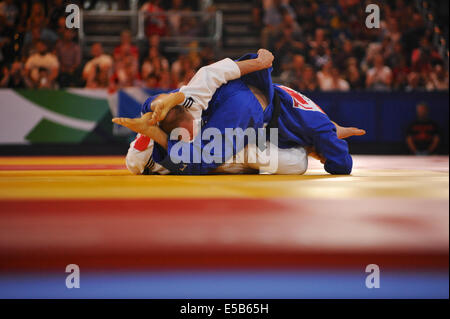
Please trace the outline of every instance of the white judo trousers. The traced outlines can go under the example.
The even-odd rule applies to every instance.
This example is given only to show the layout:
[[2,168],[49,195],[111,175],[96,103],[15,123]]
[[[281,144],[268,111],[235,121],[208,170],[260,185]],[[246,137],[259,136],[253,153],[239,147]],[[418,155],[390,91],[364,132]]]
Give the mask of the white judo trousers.
[[[279,149],[274,144],[268,145],[270,156],[270,163],[276,163],[276,167],[267,168],[267,161],[261,163],[258,158],[254,159],[248,158],[248,146],[231,159],[214,170],[210,173],[217,174],[241,174],[250,173],[273,174],[302,174],[306,171],[308,163],[308,158],[307,153],[303,147],[299,147],[286,149]],[[184,93],[186,99],[185,102],[189,101],[189,106],[188,111],[191,113],[198,125],[201,120],[202,111],[207,109],[208,104],[217,89],[229,81],[237,79],[241,76],[239,68],[233,60],[227,58],[210,65],[201,68],[186,86],[181,87],[180,91]],[[145,170],[150,174],[170,174],[170,171],[152,160],[152,156],[154,145],[154,141],[147,137],[139,134],[136,138],[130,145],[126,158],[126,165],[130,172],[134,174],[143,174]]]
[[[260,161],[258,157],[253,159],[248,157],[248,146],[231,159],[226,162],[211,172],[213,174],[249,174],[253,173],[266,174],[295,175],[300,175],[306,172],[308,165],[308,155],[304,148],[300,147],[285,149],[280,149],[272,144],[268,144],[268,152],[270,158],[266,158],[264,161]],[[154,141],[150,139],[145,149],[142,149],[142,141],[147,138],[139,135],[136,139],[131,143],[126,157],[126,164],[129,171],[134,174],[138,175],[143,173],[148,167],[149,173],[165,175],[171,172],[152,160],[153,146]],[[275,167],[266,165],[268,162],[275,163]]]

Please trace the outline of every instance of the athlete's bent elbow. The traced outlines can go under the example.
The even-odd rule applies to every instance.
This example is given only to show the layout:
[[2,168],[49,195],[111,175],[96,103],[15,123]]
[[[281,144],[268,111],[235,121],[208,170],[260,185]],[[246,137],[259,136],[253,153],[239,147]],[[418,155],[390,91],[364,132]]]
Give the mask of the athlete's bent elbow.
[[327,161],[325,164],[325,170],[329,173],[333,175],[350,175],[352,171],[353,162],[351,157],[350,155],[341,163],[331,162]]

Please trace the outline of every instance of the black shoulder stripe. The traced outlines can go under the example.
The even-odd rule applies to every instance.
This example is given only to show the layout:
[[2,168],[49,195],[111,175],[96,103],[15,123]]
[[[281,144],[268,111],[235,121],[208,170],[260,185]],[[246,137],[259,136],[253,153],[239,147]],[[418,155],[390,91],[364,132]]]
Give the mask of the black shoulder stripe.
[[194,101],[192,97],[187,98],[184,102],[183,105],[185,108],[189,108],[193,105]]

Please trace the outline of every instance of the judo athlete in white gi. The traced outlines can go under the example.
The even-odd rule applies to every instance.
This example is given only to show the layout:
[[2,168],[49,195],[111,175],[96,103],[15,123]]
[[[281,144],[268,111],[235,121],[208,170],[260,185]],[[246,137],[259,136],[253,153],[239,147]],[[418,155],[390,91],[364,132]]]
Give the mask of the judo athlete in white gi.
[[[272,84],[270,75],[273,56],[268,50],[260,49],[257,55],[249,55],[236,62],[226,59],[200,69],[191,81],[177,92],[150,98],[145,102],[142,108],[143,117],[139,119],[113,119],[115,123],[126,126],[140,134],[131,145],[127,155],[127,166],[133,174],[170,174],[254,173],[259,172],[277,174],[303,174],[307,168],[307,152],[304,147],[309,149],[310,154],[319,158],[326,164],[328,159],[310,150],[318,146],[301,140],[293,141],[289,135],[297,133],[291,129],[289,121],[278,121],[280,105],[276,111],[276,98],[293,108],[292,102],[296,100],[288,88],[278,87]],[[276,129],[281,122],[283,148],[277,148],[277,142],[269,145],[269,159],[276,156],[276,167],[271,167],[267,170],[267,162],[249,161],[246,152],[249,145],[239,148],[231,143],[233,147],[221,149],[219,159],[211,163],[201,160],[197,162],[193,161],[191,156],[189,160],[173,161],[174,148],[181,143],[188,143],[192,153],[201,153],[207,144],[202,142],[196,145],[193,141],[199,132],[194,129],[198,126],[188,119],[193,119],[197,124],[202,120],[201,132],[211,128],[217,128],[223,134],[227,128],[260,129],[276,121]],[[341,137],[363,134],[363,131],[353,128],[344,128],[332,125],[337,139],[328,143],[341,142],[336,135],[336,127]],[[168,139],[166,135],[178,126],[186,128],[189,133],[182,141]],[[315,104],[311,102],[310,106],[304,105],[308,113]],[[291,95],[276,97],[281,93],[286,92]],[[151,124],[163,120],[159,127]],[[343,153],[349,157],[347,148]],[[331,150],[330,154],[336,154],[335,150]],[[325,114],[326,122],[331,123]],[[284,104],[283,109],[290,110]],[[163,122],[176,123],[167,125]],[[276,88],[279,93],[274,93]],[[276,120],[271,122],[272,117]]]

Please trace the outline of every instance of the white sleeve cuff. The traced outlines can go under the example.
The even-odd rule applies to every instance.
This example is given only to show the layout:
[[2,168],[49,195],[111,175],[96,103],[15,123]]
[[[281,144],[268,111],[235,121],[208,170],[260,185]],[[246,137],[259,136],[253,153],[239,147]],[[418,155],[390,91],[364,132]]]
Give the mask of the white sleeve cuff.
[[217,62],[219,65],[219,62],[224,70],[228,70],[229,71],[225,72],[225,77],[227,81],[229,81],[237,79],[241,77],[241,73],[239,68],[236,62],[229,58],[226,58],[222,60]]
[[[229,58],[224,59],[201,68],[187,85],[181,87],[179,91],[185,93],[185,99],[182,104],[184,107],[189,108],[195,103],[201,104],[202,108],[206,108],[206,105],[212,97],[215,92],[221,85],[225,84],[229,81],[237,79],[241,77],[241,72],[236,62]],[[200,99],[195,98],[200,96]]]

